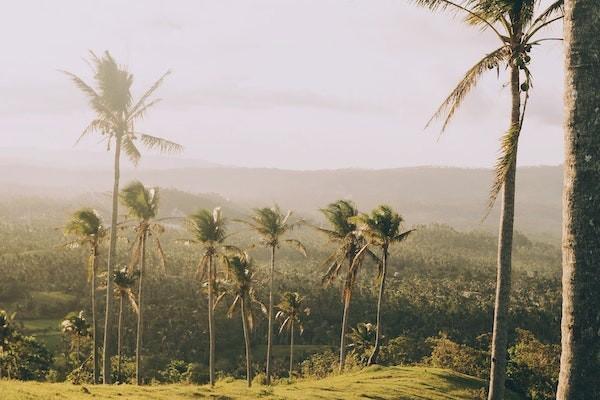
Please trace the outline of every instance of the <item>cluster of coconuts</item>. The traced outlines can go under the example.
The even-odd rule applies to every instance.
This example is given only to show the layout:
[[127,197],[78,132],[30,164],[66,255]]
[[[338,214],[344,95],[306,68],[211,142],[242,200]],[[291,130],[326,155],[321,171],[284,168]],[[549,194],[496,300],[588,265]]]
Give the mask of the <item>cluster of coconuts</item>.
[[[529,43],[528,45],[523,46],[513,59],[512,61],[513,65],[519,66],[519,69],[524,70],[531,60],[531,56],[528,53],[531,51],[532,47]],[[529,90],[530,86],[528,82],[523,82],[520,87],[521,91],[525,92]]]

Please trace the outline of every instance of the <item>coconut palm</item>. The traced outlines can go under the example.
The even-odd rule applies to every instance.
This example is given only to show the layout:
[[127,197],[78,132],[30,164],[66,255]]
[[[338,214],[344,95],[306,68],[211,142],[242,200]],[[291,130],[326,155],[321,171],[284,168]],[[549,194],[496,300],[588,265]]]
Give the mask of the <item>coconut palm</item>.
[[64,229],[65,234],[76,238],[65,245],[68,247],[73,247],[88,246],[90,253],[88,260],[88,278],[91,283],[91,289],[92,339],[93,377],[94,383],[99,383],[99,357],[98,353],[99,343],[99,338],[97,330],[96,289],[97,264],[100,241],[106,236],[106,230],[99,215],[92,209],[85,208],[77,211],[73,214]]
[[[364,239],[357,232],[356,224],[349,219],[358,216],[358,210],[352,202],[347,200],[340,200],[330,204],[325,208],[320,210],[324,215],[331,227],[330,229],[320,227],[316,228],[328,237],[330,241],[336,243],[337,249],[326,259],[325,264],[328,269],[323,278],[325,284],[331,284],[341,272],[345,264],[347,267],[344,277],[342,293],[343,310],[340,343],[339,370],[343,371],[345,365],[347,329],[351,298],[355,282],[363,260],[362,257],[353,262],[357,254],[364,244]],[[372,251],[367,249],[363,254],[367,254],[378,261]]]
[[600,136],[598,129],[598,119],[600,107],[600,40],[600,1],[569,0],[565,2],[566,79],[565,114],[565,182],[563,200],[563,263],[562,350],[557,399],[600,399],[600,341],[598,337],[600,330],[599,312],[600,308],[600,222],[599,218],[600,202]]
[[356,327],[352,328],[348,336],[350,343],[348,347],[361,364],[366,364],[374,347],[376,336],[376,327],[370,323],[359,323]]
[[165,258],[159,235],[164,232],[164,227],[160,225],[156,217],[158,212],[159,198],[159,192],[158,188],[146,188],[140,181],[134,181],[126,186],[120,193],[120,199],[123,204],[128,210],[129,216],[136,220],[134,227],[136,233],[136,237],[132,251],[131,267],[132,271],[135,266],[139,266],[137,301],[138,303],[136,349],[136,383],[141,386],[143,373],[142,366],[143,315],[143,289],[148,239],[153,239],[156,251],[162,264],[163,270],[165,266]]
[[198,271],[201,277],[207,276],[208,285],[208,314],[209,336],[209,378],[211,386],[214,386],[215,380],[215,335],[214,308],[216,303],[215,290],[215,284],[217,275],[216,260],[226,264],[228,262],[225,252],[232,250],[232,246],[226,246],[224,243],[227,237],[225,228],[226,221],[222,214],[220,207],[216,207],[212,212],[205,209],[199,211],[189,216],[187,220],[187,228],[193,238],[185,241],[189,243],[202,245],[204,251],[198,266]]
[[253,286],[255,277],[254,265],[248,254],[244,252],[242,255],[235,255],[228,258],[228,268],[230,280],[230,292],[234,299],[227,312],[227,315],[230,319],[239,307],[242,322],[245,346],[247,385],[251,388],[252,377],[251,331],[253,330],[254,320],[251,306],[256,300]]
[[81,364],[81,353],[80,351],[81,339],[90,336],[90,325],[84,315],[83,310],[78,313],[71,313],[67,315],[60,325],[61,331],[70,337],[72,345],[74,345],[76,354],[76,358],[78,365]]
[[[112,276],[116,257],[117,225],[121,151],[123,150],[131,161],[136,165],[141,157],[137,142],[149,149],[157,148],[162,152],[178,152],[182,151],[182,146],[169,140],[138,132],[135,128],[135,123],[143,118],[150,108],[159,102],[159,99],[152,99],[153,94],[169,73],[168,71],[148,89],[138,100],[134,101],[131,91],[133,76],[125,67],[118,65],[109,52],[105,52],[103,56],[99,57],[91,52],[91,64],[94,70],[95,88],[73,73],[64,71],[81,91],[88,97],[90,106],[96,115],[83,132],[78,140],[93,132],[99,133],[106,142],[108,151],[114,145],[114,178],[112,202],[112,218],[107,270],[108,276]],[[110,357],[112,352],[113,325],[113,317],[112,282],[109,278],[107,287],[105,324],[104,328],[103,383],[110,383],[111,377]]]
[[291,379],[293,375],[294,334],[296,326],[297,327],[301,336],[304,330],[303,321],[303,317],[310,314],[310,308],[303,308],[304,297],[297,292],[285,292],[282,296],[282,301],[276,306],[279,310],[276,315],[276,319],[281,321],[279,332],[280,335],[285,330],[289,331],[290,341],[289,379]]
[[511,268],[516,170],[518,141],[522,129],[529,93],[532,86],[532,74],[529,68],[532,47],[549,40],[562,40],[555,38],[538,38],[539,33],[546,27],[562,18],[563,0],[553,0],[547,8],[538,12],[539,0],[466,0],[459,3],[448,0],[412,0],[416,3],[434,10],[448,10],[464,17],[468,24],[480,27],[484,30],[492,32],[500,42],[500,46],[485,56],[469,69],[463,78],[443,102],[431,119],[444,118],[442,131],[446,128],[467,95],[477,84],[482,75],[489,70],[496,70],[499,75],[502,66],[509,71],[511,98],[511,111],[509,127],[506,133],[502,136],[500,154],[495,166],[495,177],[490,194],[488,211],[493,206],[499,193],[502,192],[502,208],[500,220],[498,251],[497,284],[492,345],[489,399],[503,399],[506,364],[508,312],[510,299],[511,284],[510,280]]
[[404,241],[413,230],[401,231],[403,221],[402,217],[387,205],[381,205],[368,214],[364,213],[349,219],[356,224],[360,232],[365,238],[367,242],[359,252],[355,258],[358,258],[369,246],[380,247],[382,254],[382,261],[380,265],[379,276],[379,287],[377,307],[376,328],[376,335],[374,347],[368,361],[368,366],[376,363],[380,348],[382,335],[381,307],[383,302],[390,245]]
[[259,235],[261,244],[269,249],[271,257],[269,279],[268,329],[267,344],[266,369],[266,380],[267,384],[271,384],[272,335],[273,327],[273,291],[275,268],[275,262],[276,250],[282,242],[290,245],[306,256],[306,250],[300,241],[293,239],[282,239],[282,237],[300,223],[300,221],[290,222],[291,210],[284,214],[277,205],[271,208],[266,207],[253,210],[254,214],[247,220],[242,220],[238,221],[247,225]]
[[118,363],[117,372],[118,380],[121,381],[122,350],[123,344],[123,333],[124,305],[128,301],[136,314],[139,314],[139,309],[133,289],[136,280],[139,276],[139,271],[135,271],[131,272],[127,267],[121,269],[114,272],[113,276],[113,280],[115,284],[115,293],[119,301],[118,323],[117,330],[117,355]]

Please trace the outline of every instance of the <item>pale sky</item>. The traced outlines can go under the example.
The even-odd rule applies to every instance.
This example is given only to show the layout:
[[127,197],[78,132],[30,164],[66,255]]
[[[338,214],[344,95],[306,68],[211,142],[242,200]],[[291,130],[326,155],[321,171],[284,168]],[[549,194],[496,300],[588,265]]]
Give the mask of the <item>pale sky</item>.
[[[174,71],[157,94],[164,101],[149,113],[139,130],[179,142],[187,148],[183,157],[229,165],[308,169],[358,167],[381,168],[423,165],[491,167],[497,156],[499,137],[507,128],[509,101],[504,70],[498,80],[492,71],[471,94],[455,121],[438,142],[438,127],[422,130],[433,111],[469,67],[485,54],[498,47],[498,41],[491,33],[464,26],[461,19],[417,8],[404,0],[222,0],[157,1],[60,0],[37,1],[23,0],[4,3],[0,17],[0,136],[4,147],[34,147],[57,150],[70,149],[91,115],[83,95],[57,70],[66,69],[90,80],[91,72],[85,61],[88,51],[109,51],[135,75],[134,93],[139,94],[167,69]],[[561,164],[562,160],[562,43],[548,42],[533,51],[532,68],[535,78],[519,153],[519,165]],[[96,138],[89,138],[78,146],[83,150],[103,150]],[[547,35],[560,36],[561,25]]]

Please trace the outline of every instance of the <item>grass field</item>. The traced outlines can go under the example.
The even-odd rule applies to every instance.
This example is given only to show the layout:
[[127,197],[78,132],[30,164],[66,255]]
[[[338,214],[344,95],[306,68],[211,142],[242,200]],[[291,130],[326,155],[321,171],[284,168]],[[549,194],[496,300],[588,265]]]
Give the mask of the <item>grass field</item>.
[[[303,380],[291,383],[279,383],[271,387],[255,385],[250,389],[246,388],[245,383],[239,380],[227,380],[219,381],[214,389],[207,386],[181,385],[165,385],[138,387],[128,385],[107,387],[101,386],[77,386],[66,383],[48,383],[5,381],[0,381],[0,392],[3,400],[60,399],[126,399],[131,400],[204,399],[304,399],[341,400],[360,399],[399,400],[478,400],[480,391],[485,385],[484,381],[461,374],[446,370],[422,367],[383,367],[375,366],[359,372],[354,372],[319,380]],[[506,400],[519,400],[516,396],[509,395]]]

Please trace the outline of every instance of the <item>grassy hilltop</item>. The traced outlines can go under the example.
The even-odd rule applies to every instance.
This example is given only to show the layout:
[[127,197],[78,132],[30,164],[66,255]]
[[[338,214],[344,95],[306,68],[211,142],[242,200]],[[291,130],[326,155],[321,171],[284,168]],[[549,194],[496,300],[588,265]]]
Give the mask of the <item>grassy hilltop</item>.
[[[447,370],[423,367],[384,367],[374,366],[361,371],[331,377],[320,380],[303,380],[293,383],[281,382],[271,387],[256,385],[247,390],[243,380],[220,380],[213,390],[208,386],[180,385],[167,385],[136,387],[131,385],[113,386],[78,386],[67,383],[40,383],[34,382],[0,381],[0,391],[4,400],[19,400],[42,399],[48,400],[97,399],[158,400],[167,399],[257,399],[337,399],[344,400],[355,399],[406,400],[418,399],[423,400],[471,400],[479,398],[480,390],[487,384],[482,380]],[[519,398],[512,395],[506,400],[516,400]]]

